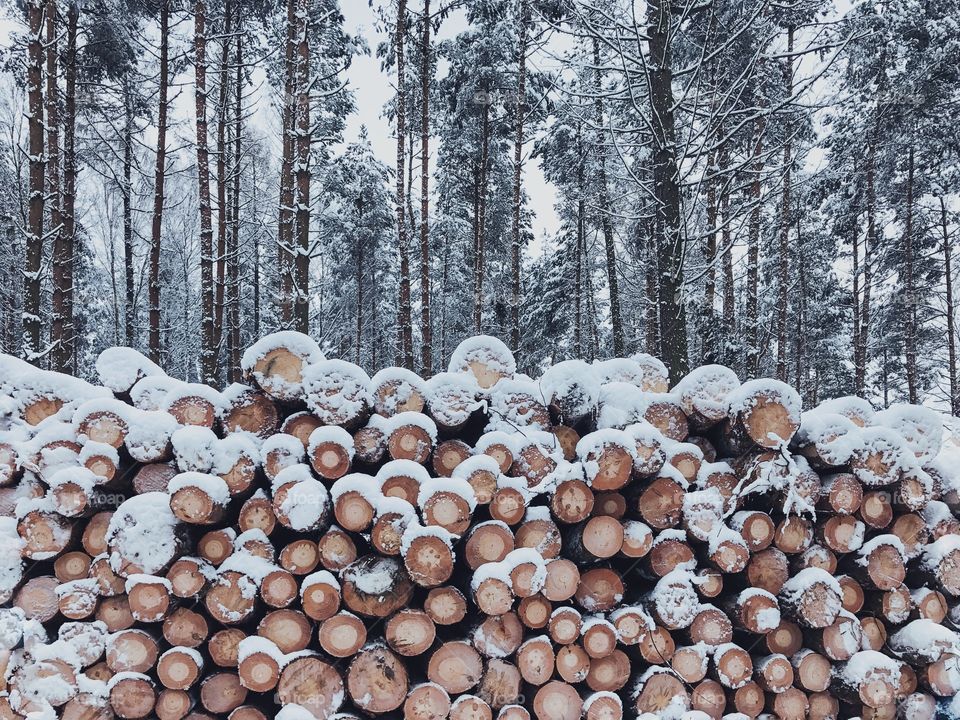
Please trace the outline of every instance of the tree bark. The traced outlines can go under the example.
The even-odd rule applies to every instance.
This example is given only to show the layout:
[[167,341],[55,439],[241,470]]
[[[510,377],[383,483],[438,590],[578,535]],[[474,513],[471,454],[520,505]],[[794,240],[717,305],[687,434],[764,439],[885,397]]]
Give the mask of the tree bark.
[[43,0],[29,0],[27,4],[28,38],[27,77],[29,144],[29,199],[27,232],[25,240],[26,254],[23,323],[24,340],[22,351],[23,357],[28,360],[36,360],[41,352],[42,334],[41,305],[41,276],[44,250],[45,160],[44,115],[42,77],[43,71]]
[[279,320],[284,327],[289,326],[293,319],[293,290],[294,204],[294,179],[293,175],[294,157],[295,114],[294,109],[296,39],[295,0],[287,0],[287,29],[285,49],[285,63],[284,98],[282,110],[282,157],[280,179],[280,195],[278,225],[277,266],[277,299]]
[[51,368],[59,370],[62,357],[59,350],[64,340],[65,316],[64,299],[66,291],[64,269],[71,259],[66,251],[63,225],[60,168],[60,134],[58,72],[59,55],[58,26],[58,12],[56,0],[47,0],[45,16],[46,24],[46,80],[47,92],[46,96],[47,172],[48,195],[51,203],[50,214],[53,251],[53,288],[51,326]]
[[481,117],[481,152],[476,204],[477,210],[476,233],[477,233],[475,262],[474,311],[474,332],[480,334],[483,330],[483,290],[486,267],[485,253],[486,247],[486,208],[488,177],[489,154],[490,108],[491,99],[489,90],[484,89],[483,106]]
[[655,227],[657,221],[651,221],[646,229],[646,237],[644,243],[644,250],[646,265],[644,276],[646,301],[644,318],[645,334],[645,350],[649,355],[660,356],[660,326],[659,313],[660,309],[658,297],[659,293],[659,277]]
[[909,403],[918,403],[917,351],[917,331],[916,308],[918,300],[915,283],[913,232],[915,152],[912,144],[908,152],[908,166],[906,196],[906,215],[903,242],[904,249],[903,288],[904,317],[903,322],[905,360]]
[[310,225],[310,186],[311,180],[310,159],[311,131],[310,94],[310,53],[307,23],[309,0],[297,0],[297,37],[296,86],[297,90],[296,111],[295,173],[296,187],[296,253],[294,265],[294,328],[305,334],[309,333],[309,277],[310,255],[309,239]]
[[429,377],[433,373],[432,358],[433,349],[432,334],[430,270],[429,213],[429,94],[432,71],[431,56],[431,37],[430,0],[424,0],[422,38],[421,97],[421,197],[420,238],[421,262],[421,368],[424,377]]
[[[732,245],[729,201],[730,195],[729,189],[730,183],[726,181],[722,185],[720,200],[720,212],[722,219],[721,241],[723,250],[723,284],[722,313],[725,344],[732,337],[735,331],[735,289],[733,267],[733,250]],[[720,167],[726,169],[729,157],[727,143],[723,142],[718,152]],[[724,351],[723,357],[725,362],[729,362]]]
[[766,117],[762,114],[755,119],[752,143],[752,178],[748,195],[752,207],[750,213],[748,233],[746,306],[745,318],[747,351],[746,356],[746,374],[748,378],[755,378],[759,371],[760,350],[759,345],[759,311],[758,302],[759,280],[759,245],[760,239],[762,176],[764,167],[763,156],[763,140],[766,128]]
[[[599,199],[609,293],[610,297],[610,308],[614,350],[615,356],[623,356],[625,349],[624,334],[620,304],[613,230],[610,215],[610,202],[606,169],[606,150],[603,138],[603,129],[602,78],[600,68],[599,41],[593,38],[593,53],[596,89],[595,110],[597,129],[597,146],[599,155],[598,170]],[[671,138],[673,130],[672,105],[671,99],[670,117],[669,121]],[[664,45],[665,57],[669,63],[669,49]],[[666,18],[669,23],[669,10],[666,10]],[[670,71],[668,67],[667,71],[668,83]],[[668,6],[672,0],[666,0]],[[653,42],[650,50],[653,52]],[[663,41],[667,42],[665,35]]]
[[[67,29],[64,74],[65,86],[63,128],[63,152],[64,164],[62,204],[62,230],[58,236],[60,243],[54,250],[55,294],[54,298],[55,312],[53,338],[55,345],[53,366],[61,372],[72,373],[75,366],[75,328],[73,316],[74,298],[75,206],[77,167],[75,145],[76,107],[77,37],[79,13],[78,3],[70,1],[67,12]],[[56,293],[59,289],[61,294],[58,310]]]
[[168,62],[169,42],[169,0],[161,0],[160,7],[159,89],[158,129],[155,175],[154,202],[152,221],[148,287],[149,317],[148,345],[150,359],[156,363],[161,364],[161,310],[160,261],[164,194],[169,72]]
[[225,301],[226,295],[226,268],[228,217],[227,136],[227,114],[228,106],[230,42],[233,28],[232,2],[227,1],[224,5],[223,36],[220,41],[221,54],[220,59],[216,138],[216,170],[218,211],[217,216],[217,248],[214,263],[215,270],[214,329],[214,346],[218,355],[221,346],[224,333]]
[[129,78],[124,78],[123,83],[124,120],[123,137],[123,174],[121,191],[123,208],[124,286],[124,343],[130,347],[135,347],[135,290],[132,203],[133,126],[131,89],[129,85]]
[[[786,136],[783,149],[783,180],[780,235],[779,239],[778,276],[778,290],[776,320],[777,348],[777,378],[785,382],[788,376],[787,355],[787,332],[789,265],[789,234],[791,222],[790,213],[792,146],[790,134],[792,130],[789,120],[785,124]],[[793,65],[792,60],[794,28],[790,25],[787,29],[787,57],[784,61],[784,76],[786,97],[790,98],[793,93]]]
[[704,257],[706,268],[702,323],[703,343],[703,357],[714,357],[717,332],[715,325],[716,279],[717,237],[717,221],[718,217],[717,190],[716,155],[711,150],[707,163],[708,169],[706,201],[706,211],[707,233]]
[[235,48],[234,110],[233,135],[233,156],[231,166],[232,182],[232,198],[231,225],[228,238],[229,243],[227,255],[227,313],[229,374],[232,381],[239,381],[241,373],[240,366],[241,353],[240,324],[240,236],[241,229],[240,212],[240,203],[242,151],[243,93],[242,47],[243,36],[239,6],[235,24],[237,32]]
[[398,0],[394,40],[397,66],[396,119],[397,146],[396,189],[396,203],[397,235],[400,264],[400,272],[398,314],[398,328],[400,344],[399,353],[399,364],[408,369],[413,370],[412,320],[409,255],[405,210],[405,185],[406,150],[405,146],[406,138],[405,111],[406,96],[405,89],[405,56],[404,43],[406,31],[406,0]]
[[653,180],[659,231],[657,239],[659,274],[658,296],[660,341],[662,358],[669,369],[671,379],[674,383],[687,373],[689,366],[687,353],[686,314],[682,298],[684,242],[682,234],[680,208],[681,198],[675,149],[674,100],[672,85],[672,0],[654,0],[648,4],[648,37],[651,65],[649,79],[654,151],[653,156]]
[[202,309],[201,362],[201,381],[212,385],[216,380],[216,357],[214,323],[214,304],[215,300],[213,255],[214,253],[209,170],[209,157],[207,131],[206,42],[206,0],[197,0],[195,7],[195,30],[194,41],[196,86],[195,86],[197,162],[199,197],[201,260],[201,305]]
[[514,165],[511,252],[512,295],[511,300],[511,347],[515,354],[519,354],[520,342],[521,267],[521,243],[520,230],[521,208],[522,154],[524,136],[524,121],[526,90],[526,58],[528,37],[529,9],[528,0],[520,0],[520,35],[517,60],[518,66],[517,94],[514,105]]
[[947,326],[948,352],[948,371],[951,415],[960,416],[960,390],[958,382],[956,341],[955,304],[953,292],[952,261],[952,246],[949,235],[945,199],[941,196],[939,200],[941,215],[942,246],[944,258],[944,275],[946,299],[945,311]]
[[865,394],[866,378],[866,367],[869,361],[868,352],[870,329],[870,301],[872,272],[871,265],[871,249],[876,246],[876,204],[875,181],[875,160],[876,150],[875,139],[871,138],[867,148],[866,167],[866,200],[867,228],[864,240],[863,263],[863,276],[862,299],[859,312],[859,332],[856,337],[855,358],[855,393],[861,396]]
[[574,355],[579,358],[583,356],[583,325],[582,318],[583,292],[582,288],[583,258],[583,247],[585,243],[585,184],[583,154],[580,128],[578,124],[577,139],[577,155],[578,159],[577,172],[577,178],[578,186],[576,239],[575,254],[575,287],[574,300],[575,304],[574,323]]

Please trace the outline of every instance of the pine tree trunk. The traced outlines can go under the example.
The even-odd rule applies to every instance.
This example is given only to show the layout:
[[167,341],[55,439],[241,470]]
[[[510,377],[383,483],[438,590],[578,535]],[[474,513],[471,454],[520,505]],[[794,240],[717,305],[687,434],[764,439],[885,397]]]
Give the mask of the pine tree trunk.
[[906,197],[906,217],[903,239],[904,249],[903,286],[904,318],[903,323],[905,360],[909,402],[914,404],[918,401],[916,305],[918,301],[915,285],[913,234],[915,152],[912,144],[908,152],[908,167]]
[[704,260],[706,267],[705,283],[702,318],[703,350],[703,357],[715,357],[716,332],[715,321],[716,284],[717,230],[718,209],[717,204],[717,175],[715,166],[716,156],[711,150],[707,162],[708,169],[706,201],[706,211],[707,233]]
[[485,88],[484,93],[481,123],[481,150],[477,208],[477,232],[475,277],[474,312],[474,332],[478,334],[483,333],[483,289],[485,276],[486,214],[488,183],[490,117],[490,93]]
[[169,0],[161,0],[160,5],[159,70],[159,97],[157,143],[155,175],[154,201],[152,221],[148,289],[149,313],[149,329],[148,346],[150,359],[157,364],[161,363],[161,310],[160,263],[164,193],[169,70],[168,63],[169,41]]
[[413,370],[412,321],[409,250],[408,243],[405,210],[406,127],[405,122],[406,99],[405,88],[405,58],[404,43],[406,31],[406,0],[398,0],[394,41],[397,67],[396,119],[397,125],[396,209],[400,268],[399,299],[398,306],[398,329],[400,344],[400,364],[407,369]]
[[[620,304],[615,249],[612,225],[610,217],[610,203],[606,169],[606,150],[603,138],[603,123],[602,82],[598,39],[593,37],[593,54],[596,86],[595,113],[597,128],[597,147],[599,155],[598,172],[599,198],[602,231],[603,233],[607,275],[610,300],[610,308],[614,354],[619,357],[625,353],[625,343]],[[671,134],[673,125],[671,101],[669,125]],[[665,0],[668,6],[672,0]],[[666,16],[669,22],[669,9]]]
[[46,22],[46,44],[47,92],[46,98],[47,116],[46,124],[47,138],[47,171],[48,194],[51,204],[50,214],[53,249],[52,267],[53,275],[53,288],[51,323],[51,368],[57,370],[61,369],[62,356],[60,350],[65,340],[65,326],[67,321],[64,308],[66,290],[64,269],[71,259],[67,253],[63,223],[60,175],[60,134],[58,78],[59,48],[57,20],[58,13],[56,0],[47,0],[45,16]]
[[583,248],[585,241],[585,178],[581,132],[581,128],[578,124],[577,131],[577,156],[579,160],[577,167],[578,198],[577,203],[577,217],[575,257],[575,287],[574,300],[575,304],[574,321],[574,357],[583,357],[583,330],[582,311],[583,299],[582,282],[583,260]]
[[[791,178],[792,158],[791,126],[788,120],[785,124],[786,136],[783,149],[783,181],[778,266],[778,291],[776,321],[777,347],[777,378],[785,382],[788,378],[787,355],[787,331],[789,268],[789,232],[791,223],[790,212]],[[793,93],[793,65],[792,58],[794,34],[794,28],[790,25],[787,29],[787,57],[784,62],[785,97],[790,98]]]
[[298,0],[297,53],[297,91],[296,124],[297,128],[296,143],[295,176],[297,189],[296,208],[296,239],[294,328],[306,335],[309,331],[309,278],[310,256],[309,236],[310,228],[310,185],[311,181],[310,148],[312,140],[310,102],[310,54],[307,24],[309,0]]
[[201,306],[202,310],[201,347],[201,381],[208,384],[216,383],[216,355],[214,325],[214,303],[215,299],[213,258],[214,252],[211,206],[207,118],[206,57],[206,9],[205,0],[197,0],[195,7],[195,30],[194,43],[196,84],[195,88],[196,106],[196,146],[199,199],[201,262]]
[[[252,280],[253,302],[253,337],[260,337],[261,331],[261,312],[260,308],[261,288],[260,255],[261,251],[260,244],[260,233],[255,230],[252,234],[253,254],[251,261],[253,276]],[[255,208],[258,200],[257,187],[257,163],[251,163],[250,168],[251,175],[252,203]]]
[[54,340],[57,344],[54,350],[54,367],[62,372],[71,373],[75,366],[75,346],[76,332],[73,315],[74,299],[74,265],[76,221],[75,216],[75,204],[77,169],[75,137],[76,125],[76,95],[77,39],[79,8],[75,1],[68,4],[67,17],[66,53],[64,71],[65,86],[63,128],[63,152],[64,164],[63,187],[63,228],[59,235],[60,247],[54,249],[55,294],[54,305],[58,288],[61,294],[59,311],[55,311],[55,320],[62,323],[60,329],[54,331]]
[[514,167],[512,213],[511,256],[512,295],[511,300],[511,346],[515,354],[519,354],[520,344],[521,267],[521,243],[520,230],[521,208],[522,154],[524,135],[524,114],[526,110],[526,61],[529,15],[528,0],[520,0],[520,35],[517,58],[518,68],[517,93],[514,104]]
[[953,291],[952,262],[952,246],[949,235],[945,199],[941,196],[939,200],[941,215],[942,246],[944,258],[944,271],[947,332],[948,348],[948,370],[950,401],[950,413],[955,416],[960,416],[960,387],[958,387],[958,376],[956,342],[955,305]]
[[[806,386],[807,365],[806,348],[806,310],[808,286],[806,268],[806,256],[803,248],[800,229],[801,215],[799,204],[796,209],[796,215],[797,271],[799,283],[795,327],[796,336],[795,361],[796,387],[802,398],[807,399],[805,392]],[[812,387],[812,393],[815,399],[817,392],[817,387],[815,382]],[[817,400],[813,400],[814,405]]]
[[[730,194],[730,182],[725,180],[721,188],[720,211],[722,218],[721,240],[723,251],[723,283],[722,314],[725,343],[732,338],[735,331],[735,288],[733,266],[733,253],[731,231],[731,221],[729,204]],[[729,157],[726,140],[719,149],[719,166],[726,171]],[[729,362],[724,350],[723,357],[725,362]]]
[[[363,272],[366,262],[364,251],[365,237],[357,236],[357,259],[355,271],[356,301],[355,346],[355,361],[357,365],[361,364],[362,335],[364,303],[364,284]],[[362,199],[357,202],[358,210],[357,227],[362,227],[363,217]]]
[[431,37],[430,0],[424,0],[423,14],[421,84],[421,199],[420,236],[421,264],[420,271],[421,289],[421,366],[423,377],[429,377],[433,372],[432,360],[433,346],[432,333],[430,273],[431,257],[429,237],[429,136],[430,129],[429,106],[429,95],[432,70],[431,57]]
[[131,87],[128,78],[124,78],[123,96],[124,108],[123,147],[123,175],[121,187],[123,210],[124,286],[124,341],[127,346],[134,347],[136,343],[135,334],[135,292],[132,202],[133,128]]
[[761,213],[762,174],[764,169],[763,154],[763,140],[766,128],[766,116],[761,114],[754,121],[754,129],[752,141],[752,171],[753,175],[748,195],[751,206],[748,233],[746,302],[745,316],[747,353],[746,360],[746,374],[748,378],[754,378],[758,376],[760,355],[759,338],[759,313],[758,302],[759,280],[759,252]]
[[240,8],[237,8],[235,58],[233,141],[233,155],[231,164],[232,194],[231,224],[227,257],[227,279],[228,305],[227,312],[229,373],[231,381],[236,382],[240,380],[241,371],[240,304],[241,293],[240,272],[240,237],[241,233],[240,202],[242,151],[243,89],[242,50],[243,30],[241,26]]
[[648,37],[650,57],[649,83],[654,151],[653,156],[653,184],[659,222],[657,249],[659,272],[658,298],[660,339],[662,359],[669,369],[671,380],[675,382],[687,373],[689,365],[687,353],[686,313],[681,296],[684,288],[683,273],[684,240],[681,227],[679,174],[675,153],[674,100],[672,85],[672,0],[654,0],[648,3]]
[[223,343],[226,289],[226,266],[228,221],[227,172],[227,113],[229,82],[230,39],[232,34],[232,3],[228,0],[224,5],[223,12],[224,16],[223,35],[220,41],[221,51],[219,71],[219,82],[216,137],[216,170],[218,210],[217,215],[217,249],[214,264],[215,269],[214,330],[214,346],[218,355]]
[[860,265],[857,217],[856,213],[853,218],[852,229],[851,249],[852,267],[852,299],[854,368],[855,393],[861,395],[863,390],[862,381],[863,376],[862,359],[860,352],[862,328],[861,321],[861,310]]
[[646,264],[644,276],[646,301],[644,321],[645,331],[645,350],[649,355],[660,356],[659,281],[656,232],[653,228],[657,225],[656,221],[652,221],[649,225],[644,249]]
[[294,158],[295,114],[294,110],[296,35],[295,0],[287,0],[287,29],[285,49],[284,80],[284,97],[282,109],[282,157],[280,179],[277,258],[277,299],[279,319],[282,327],[288,327],[293,319],[293,304],[294,194],[294,180],[293,176]]
[[22,350],[23,357],[28,360],[37,360],[41,351],[42,335],[41,304],[41,278],[44,250],[45,152],[43,90],[42,83],[44,50],[42,41],[43,25],[43,0],[27,0],[27,17],[29,32],[27,51],[27,77],[29,146],[29,201],[27,235],[25,239],[26,255],[26,268],[24,284],[24,296],[23,325],[24,339]]
[[859,315],[860,326],[855,354],[855,392],[859,395],[864,396],[866,384],[866,369],[869,362],[870,314],[871,283],[872,277],[872,249],[876,247],[876,204],[875,181],[875,164],[876,146],[873,139],[868,145],[866,162],[867,228],[864,240],[863,263],[863,277],[862,298]]

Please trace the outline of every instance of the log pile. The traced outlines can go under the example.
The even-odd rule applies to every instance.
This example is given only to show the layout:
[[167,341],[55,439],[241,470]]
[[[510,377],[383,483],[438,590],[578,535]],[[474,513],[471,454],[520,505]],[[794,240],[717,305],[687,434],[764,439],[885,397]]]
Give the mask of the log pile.
[[247,382],[219,390],[175,380],[130,348],[110,348],[97,359],[98,385],[0,358],[0,718],[228,718],[238,720],[385,717],[419,720],[616,720],[621,717],[698,718],[936,718],[960,709],[960,494],[957,444],[945,448],[941,418],[929,409],[899,404],[878,412],[861,398],[838,398],[803,412],[797,392],[772,379],[741,381],[724,366],[700,367],[670,389],[665,366],[647,355],[592,363],[561,361],[534,380],[518,372],[510,351],[494,337],[472,337],[454,351],[448,371],[428,379],[392,367],[370,377],[357,365],[325,357],[313,339],[283,331],[255,343],[242,358]]

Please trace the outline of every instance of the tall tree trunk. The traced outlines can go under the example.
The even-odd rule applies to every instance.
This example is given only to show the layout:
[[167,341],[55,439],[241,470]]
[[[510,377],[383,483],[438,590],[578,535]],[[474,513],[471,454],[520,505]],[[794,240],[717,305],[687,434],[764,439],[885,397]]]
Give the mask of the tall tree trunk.
[[26,267],[24,275],[23,347],[22,352],[25,359],[39,362],[42,347],[41,290],[41,277],[44,249],[45,157],[44,110],[42,81],[44,52],[43,47],[43,0],[27,0],[28,37],[27,56],[27,76],[29,144],[29,203],[27,232],[25,240],[26,254]]
[[124,122],[123,131],[123,174],[121,191],[123,208],[124,288],[124,341],[127,346],[134,347],[136,343],[135,334],[135,290],[132,203],[133,130],[132,90],[129,85],[129,78],[125,77],[123,81]]
[[521,207],[522,153],[524,138],[524,115],[526,111],[526,60],[528,37],[529,11],[528,0],[520,0],[520,35],[517,58],[518,68],[517,94],[514,105],[514,161],[511,256],[512,293],[511,302],[511,347],[514,353],[519,353],[520,345],[521,266],[521,244],[520,229]]
[[945,310],[947,326],[948,354],[948,370],[950,401],[950,413],[955,416],[960,416],[960,387],[958,387],[958,376],[956,342],[956,332],[955,305],[953,291],[952,262],[952,245],[948,229],[947,212],[944,196],[939,196],[941,216],[942,248],[944,259],[944,273],[946,300]]
[[168,62],[169,42],[169,0],[161,0],[160,5],[159,70],[159,102],[153,214],[152,219],[148,290],[149,312],[149,331],[148,345],[150,359],[156,363],[161,364],[161,299],[160,264],[164,194],[166,143],[169,72]]
[[704,252],[704,260],[706,267],[702,320],[703,349],[702,354],[706,363],[708,358],[715,359],[715,350],[717,331],[715,320],[716,284],[717,232],[718,209],[717,202],[717,174],[715,165],[716,157],[715,152],[711,151],[708,156],[706,207],[707,236]]
[[649,355],[660,356],[661,352],[660,336],[659,275],[655,227],[657,221],[651,221],[647,230],[647,236],[645,241],[644,250],[646,257],[646,266],[644,275],[646,304],[644,317],[645,337],[645,350]]
[[[260,259],[261,252],[259,231],[255,230],[252,233],[253,255],[251,260],[253,276],[252,280],[253,302],[253,338],[259,338],[261,334],[261,282]],[[258,189],[257,163],[250,163],[251,179],[250,183],[251,191],[251,204],[255,209],[258,204]]]
[[[65,92],[64,96],[63,139],[64,168],[62,202],[62,231],[58,234],[59,246],[54,247],[54,343],[54,367],[62,372],[71,373],[75,368],[75,329],[73,313],[74,301],[74,264],[76,224],[75,219],[75,204],[77,169],[75,144],[76,110],[77,37],[79,13],[78,3],[72,0],[68,3],[67,18],[66,52],[64,67]],[[59,290],[60,296],[58,309],[57,294]]]
[[[788,376],[787,357],[787,330],[789,270],[789,234],[791,222],[790,209],[792,156],[791,125],[788,119],[785,123],[786,136],[783,148],[783,179],[781,216],[777,276],[778,274],[778,290],[776,319],[777,353],[776,371],[778,379],[785,382]],[[787,29],[787,57],[784,61],[783,69],[786,98],[793,97],[793,65],[792,58],[794,35],[794,28],[790,25]]]
[[60,177],[60,136],[58,73],[59,54],[58,27],[58,12],[56,0],[47,0],[45,13],[46,25],[46,107],[47,165],[46,169],[53,251],[52,264],[53,278],[53,288],[51,323],[51,368],[57,370],[61,369],[60,345],[64,342],[65,318],[64,298],[66,292],[64,269],[71,259],[65,252]]
[[238,6],[236,23],[234,97],[233,106],[234,113],[232,134],[233,150],[230,175],[232,182],[231,202],[232,200],[231,220],[228,238],[227,267],[227,323],[228,331],[227,350],[230,380],[236,383],[240,378],[241,343],[240,332],[240,235],[241,231],[240,206],[242,147],[243,91],[242,50],[243,30],[241,26],[240,9]]
[[295,111],[294,106],[296,51],[296,9],[295,0],[287,0],[287,8],[284,78],[284,99],[282,109],[282,157],[280,179],[277,255],[277,273],[278,315],[281,326],[288,327],[293,320],[294,308],[293,298],[294,286],[293,275],[294,255],[294,173]]
[[486,267],[485,253],[486,249],[486,211],[488,188],[489,147],[490,121],[490,93],[485,90],[484,94],[481,124],[481,151],[477,209],[478,214],[475,277],[474,316],[474,331],[479,334],[483,332],[483,309],[484,301],[483,290]]
[[294,327],[304,334],[309,332],[310,305],[309,284],[310,252],[310,186],[311,182],[310,149],[312,140],[310,102],[310,53],[307,20],[310,0],[298,0],[297,55],[297,89],[295,165],[295,176],[297,189],[296,212],[296,238]]
[[860,261],[858,216],[855,212],[852,224],[851,252],[852,266],[852,296],[851,300],[852,310],[854,369],[854,392],[858,395],[863,395],[864,373],[864,362],[861,354],[862,330],[861,277]]
[[397,68],[396,116],[397,130],[396,209],[400,271],[398,318],[398,327],[400,343],[400,364],[405,368],[413,370],[412,319],[409,252],[405,213],[405,145],[406,139],[405,110],[406,97],[405,90],[405,58],[404,43],[406,32],[406,0],[397,0],[397,14],[394,38]]
[[579,160],[577,166],[577,185],[578,191],[577,210],[576,245],[574,256],[575,260],[575,290],[574,299],[575,303],[574,324],[574,354],[577,359],[583,357],[583,328],[582,313],[583,295],[582,284],[583,254],[582,250],[585,243],[585,185],[584,158],[583,148],[581,140],[581,129],[578,124],[577,131],[577,156]]
[[762,173],[764,169],[763,152],[763,141],[766,128],[766,116],[761,114],[754,121],[754,128],[752,142],[752,178],[748,194],[751,205],[748,232],[746,305],[745,316],[747,353],[746,354],[746,374],[748,378],[754,378],[758,376],[760,355],[759,338],[759,311],[758,302],[759,280],[759,254],[761,214]]
[[866,214],[867,226],[864,240],[862,300],[859,309],[859,332],[855,335],[856,345],[854,354],[855,360],[855,379],[854,386],[856,394],[861,396],[865,395],[866,377],[866,370],[869,359],[868,354],[870,331],[870,304],[872,271],[871,258],[872,248],[877,246],[876,240],[875,147],[875,137],[871,137],[867,147],[865,176],[866,192]]
[[214,325],[214,303],[215,299],[213,258],[214,252],[210,185],[207,116],[206,59],[206,9],[205,0],[197,0],[195,7],[195,25],[194,48],[195,53],[196,145],[199,200],[201,260],[201,306],[202,310],[201,363],[201,381],[211,385],[217,382],[217,370]]
[[219,65],[216,141],[217,219],[217,241],[215,262],[214,346],[218,355],[223,343],[226,289],[226,267],[228,216],[227,137],[227,115],[228,105],[230,44],[233,27],[232,1],[228,0],[224,4],[223,12],[224,16],[223,35],[220,41],[221,55]]
[[684,243],[681,225],[679,175],[675,151],[674,100],[672,85],[672,0],[649,0],[648,5],[648,37],[650,57],[649,85],[654,149],[653,158],[653,183],[660,231],[657,238],[657,250],[659,270],[659,310],[660,338],[662,358],[669,368],[671,380],[675,382],[688,373],[688,365],[685,305],[682,300]]
[[[356,300],[355,347],[355,364],[361,365],[362,336],[364,303],[364,283],[363,273],[366,263],[364,255],[364,248],[365,238],[361,235],[357,235],[357,258],[355,270]],[[363,204],[362,198],[357,200],[358,214],[356,227],[362,227],[363,217]]]
[[[603,122],[602,81],[598,38],[593,38],[593,55],[595,71],[595,119],[597,127],[597,147],[599,155],[598,170],[599,201],[606,262],[607,277],[610,299],[610,309],[614,351],[615,356],[622,356],[625,351],[625,343],[620,304],[616,260],[616,253],[610,212],[611,212],[606,169],[606,149],[604,139]],[[669,125],[671,134],[673,125],[671,101]],[[665,47],[667,60],[669,63],[669,49]],[[672,0],[664,0],[668,5]],[[668,78],[671,70],[667,69]]]
[[908,388],[908,399],[910,403],[918,403],[917,344],[917,330],[916,305],[919,300],[915,286],[914,245],[913,233],[915,153],[912,143],[908,151],[908,167],[906,197],[906,215],[903,239],[904,251],[903,284],[904,316],[903,324],[907,382]]
[[[733,254],[729,203],[730,195],[730,180],[725,177],[721,187],[720,204],[720,213],[722,217],[721,241],[722,247],[723,294],[722,299],[722,314],[724,337],[724,343],[728,342],[733,336],[735,332],[735,287],[733,267]],[[726,170],[728,166],[728,148],[726,140],[721,146],[718,152],[720,167]],[[730,363],[725,350],[722,354],[724,361]]]
[[807,400],[812,393],[812,403],[816,404],[817,387],[815,382],[811,389],[811,393],[804,393],[807,387],[806,328],[806,306],[808,289],[806,267],[806,257],[801,238],[801,214],[799,204],[796,209],[796,235],[798,251],[797,256],[797,272],[799,283],[796,312],[795,333],[796,333],[795,362],[796,388],[800,394],[802,399]]
[[420,269],[421,281],[421,366],[424,377],[430,377],[433,372],[432,360],[433,346],[432,334],[430,274],[431,258],[429,235],[429,134],[430,130],[429,105],[429,95],[432,72],[430,30],[431,32],[430,0],[424,0],[422,37],[421,95],[421,199],[420,235],[421,265]]

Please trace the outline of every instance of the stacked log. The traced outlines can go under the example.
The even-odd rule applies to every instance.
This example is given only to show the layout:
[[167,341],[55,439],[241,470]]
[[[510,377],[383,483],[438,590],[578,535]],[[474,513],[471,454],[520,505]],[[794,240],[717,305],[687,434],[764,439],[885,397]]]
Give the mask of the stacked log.
[[937,413],[905,404],[877,411],[860,398],[838,398],[803,412],[797,392],[774,379],[741,380],[724,366],[700,367],[670,389],[665,366],[651,356],[555,364],[535,380],[519,372],[511,352],[494,337],[473,337],[456,348],[447,371],[429,379],[392,367],[372,375],[343,360],[328,359],[308,336],[283,331],[260,340],[242,357],[246,381],[218,390],[177,380],[130,348],[110,348],[96,362],[99,385],[49,372],[3,355],[0,364],[0,718],[229,718],[236,720],[383,717],[526,720],[615,720],[622,717],[936,718],[959,712],[960,665],[960,472]]

